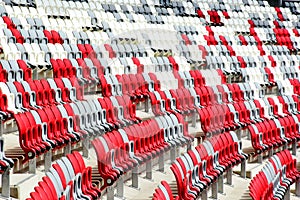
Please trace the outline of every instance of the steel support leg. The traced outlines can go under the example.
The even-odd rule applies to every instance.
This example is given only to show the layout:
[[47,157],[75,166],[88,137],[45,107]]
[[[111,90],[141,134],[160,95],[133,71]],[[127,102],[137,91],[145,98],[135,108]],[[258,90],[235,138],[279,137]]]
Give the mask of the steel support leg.
[[45,153],[44,162],[45,173],[48,172],[51,167],[52,157],[52,151],[51,149]]
[[292,145],[292,155],[295,155],[296,157],[297,151],[297,142],[294,142]]
[[263,160],[263,153],[260,153],[257,157],[257,162],[261,164]]
[[269,158],[271,158],[273,156],[274,152],[274,148],[272,147],[269,152],[268,155],[269,153]]
[[242,178],[246,178],[246,160],[244,160],[241,164],[241,176]]
[[227,178],[226,176],[227,180],[226,182],[228,185],[232,185],[232,177],[233,171],[231,167],[227,172]]
[[218,192],[220,193],[224,193],[224,177],[222,174],[218,179]]
[[9,198],[10,196],[10,168],[8,167],[4,172],[2,175],[2,196]]
[[176,147],[172,147],[174,148],[171,148],[170,153],[170,158],[172,164],[175,160],[176,158]]
[[218,180],[212,184],[212,198],[214,199],[218,199]]
[[152,180],[152,159],[150,160],[146,163],[146,177],[145,178],[149,180]]
[[30,159],[29,162],[29,173],[32,174],[36,174],[36,158],[32,158],[34,159]]
[[290,200],[290,187],[288,187],[286,192],[284,196],[284,200]]
[[298,181],[296,183],[296,188],[295,193],[297,197],[300,197],[300,179],[298,179]]
[[125,199],[124,196],[124,178],[122,177],[121,176],[118,180],[117,187],[117,191],[116,195],[118,198]]
[[87,135],[87,137],[83,139],[82,144],[83,142],[83,157],[88,158],[89,154],[89,141],[90,143],[89,138]]
[[66,155],[71,153],[71,149],[72,149],[71,143],[67,144],[64,148],[64,154],[66,157]]
[[196,127],[197,115],[196,111],[194,111],[192,117],[192,127]]
[[109,186],[107,189],[107,200],[114,200],[114,187],[113,186]]
[[135,167],[132,171],[132,187],[138,189],[139,188],[138,179],[138,167]]
[[207,200],[208,196],[207,198],[208,194],[207,196],[207,190],[203,190],[205,191],[202,191],[201,196],[201,200]]
[[158,164],[159,168],[158,171],[163,172],[164,172],[164,151],[159,157]]
[[148,97],[145,101],[145,112],[148,113],[149,111],[149,101]]

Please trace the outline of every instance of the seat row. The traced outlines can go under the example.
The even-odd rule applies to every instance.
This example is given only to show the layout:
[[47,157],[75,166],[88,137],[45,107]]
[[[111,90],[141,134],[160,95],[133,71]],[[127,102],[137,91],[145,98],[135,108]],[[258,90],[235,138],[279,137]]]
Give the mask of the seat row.
[[148,94],[152,107],[152,111],[157,114],[167,111],[168,112],[172,112],[177,111],[185,113],[190,113],[195,110],[202,113],[201,108],[206,109],[210,109],[215,106],[225,106],[228,104],[242,103],[246,102],[246,107],[250,110],[256,108],[253,104],[253,100],[264,97],[263,90],[258,90],[255,86],[248,83],[235,83],[233,84],[224,84],[210,87],[210,86],[195,87],[189,88],[181,88],[173,90],[156,90]]
[[292,13],[296,15],[299,15],[299,11],[297,10],[299,3],[297,2],[284,2],[283,5],[291,10]]
[[[260,199],[283,199],[285,198],[290,187],[294,183],[299,185],[300,173],[297,169],[296,164],[297,160],[292,157],[291,153],[287,150],[278,153],[271,157],[264,166],[262,170],[252,179],[249,186],[250,194],[253,200]],[[300,194],[295,194],[299,196]]]
[[144,121],[140,123],[109,132],[93,140],[92,143],[97,155],[98,165],[98,170],[101,176],[104,180],[103,184],[101,187],[102,190],[112,185],[124,174],[130,171],[137,166],[147,162],[172,148],[185,145],[191,142],[193,138],[188,133],[181,115],[169,114],[171,115],[165,115]]
[[7,100],[7,110],[1,110],[8,113],[10,111],[15,113],[22,112],[32,109],[36,109],[41,107],[52,106],[50,105],[60,104],[64,102],[72,102],[83,99],[83,93],[82,89],[79,85],[77,79],[74,77],[70,79],[65,78],[45,79],[37,80],[19,81],[0,83],[1,93],[6,96]]
[[201,144],[190,150],[182,156],[176,159],[176,161],[171,165],[171,169],[176,179],[177,186],[178,192],[178,199],[196,199],[213,184],[217,182],[218,178],[223,175],[226,171],[239,164],[245,161],[248,156],[241,151],[241,144],[234,132],[225,132],[227,133],[220,134],[206,140]]
[[[116,76],[109,74],[100,76],[100,82],[103,96],[119,95],[123,94],[127,94],[131,96],[137,95],[138,96],[145,95],[143,96],[148,96],[148,93],[154,91],[175,89],[180,88],[186,88],[199,87],[205,85],[213,85],[222,84],[226,82],[226,78],[222,72],[215,70],[205,70],[201,71],[197,70],[191,70],[189,71],[179,71],[169,72],[160,73],[160,72],[129,74],[116,75]],[[169,75],[166,77],[166,73]]]
[[281,95],[291,95],[296,94],[294,95],[299,95],[299,85],[300,87],[299,79],[295,78],[290,78],[292,79],[286,79],[283,81],[277,81],[278,93]]
[[74,144],[87,137],[100,135],[108,131],[127,126],[142,121],[136,116],[135,109],[135,105],[133,104],[128,96],[118,96],[109,98],[107,97],[91,100],[83,101],[79,100],[74,102],[65,102],[64,104],[52,105],[25,111],[25,112],[14,115],[19,131],[20,146],[24,151],[26,156],[25,161],[27,161],[45,153],[50,150],[55,150],[60,149],[68,145]]
[[[95,81],[97,82],[99,76],[104,73],[109,73],[112,71],[117,74],[130,73],[134,72],[138,68],[143,65],[135,58],[133,64],[128,65],[127,61],[132,62],[131,60],[124,61],[120,66],[127,66],[128,70],[124,67],[124,70],[115,71],[115,68],[119,68],[119,66],[115,60],[112,60],[114,66],[114,70],[112,70],[108,67],[108,63],[103,60],[99,61],[99,60],[95,58],[76,59],[63,59],[63,61],[60,59],[52,59],[48,58],[53,68],[55,77],[72,77],[76,73],[82,82]],[[258,68],[251,68],[241,69],[237,70],[242,74],[243,79],[249,81],[249,80],[265,84],[269,82],[274,83],[274,79],[282,79],[286,77],[291,78],[297,78],[298,76],[299,70],[294,67],[278,67],[272,68],[268,67],[264,69]],[[5,69],[3,72],[5,78],[7,72],[4,72],[9,70],[8,79],[17,80],[22,79],[23,75],[26,80],[30,76],[29,69],[25,67],[26,65],[23,60],[18,60],[18,64],[21,65],[22,69],[19,74],[14,73],[10,68],[14,68],[18,67],[14,61],[9,61],[9,63],[2,61],[2,65]],[[207,84],[213,84],[216,80],[215,78],[209,79],[213,75],[203,74],[207,80]],[[221,77],[221,83],[225,83],[223,72],[217,72]],[[181,76],[182,78],[182,73],[173,72],[176,77]],[[180,81],[179,84],[180,86],[184,84],[186,86],[185,82]],[[226,70],[225,68],[224,73],[232,72],[232,70]],[[27,72],[24,76],[22,71],[22,70]],[[205,71],[201,72],[205,74]],[[189,77],[184,77],[185,79]],[[215,77],[218,79],[218,76]],[[189,76],[189,74],[185,74]]]
[[[30,29],[29,30],[23,29],[26,28],[25,24],[23,28],[22,22],[18,18],[14,17],[11,18],[6,16],[3,16],[1,21],[5,23],[7,27],[15,38],[17,43],[21,43],[21,44],[25,42],[31,43],[32,42],[39,43],[43,43],[45,44],[49,42],[50,43],[63,43],[63,41],[58,32],[51,30],[52,31],[45,30],[45,27],[41,19],[37,18],[31,19],[33,18],[28,18],[26,19],[29,25],[30,25]],[[6,33],[8,32],[3,32]],[[11,35],[6,35],[9,36]]]
[[101,190],[92,184],[91,175],[92,167],[86,167],[83,159],[81,154],[75,151],[56,161],[50,169],[38,184],[38,185],[34,187],[34,192],[30,192],[30,198],[27,198],[27,200],[46,200],[58,199],[62,200],[69,199],[91,199],[89,200],[99,199],[101,195]]
[[[275,120],[287,117],[292,115],[294,119],[294,123],[297,127],[298,121],[297,116],[299,112],[299,102],[298,97],[295,95],[293,96],[266,97],[255,99],[243,100],[236,102],[231,102],[219,104],[219,103],[198,108],[197,111],[199,115],[202,131],[211,133],[222,132],[230,130],[235,130],[244,127],[255,126],[260,124],[258,123],[268,123],[263,120]],[[290,135],[295,133],[286,130],[286,134]],[[266,128],[267,131],[272,128]]]
[[259,154],[263,152],[268,151],[282,147],[286,145],[292,144],[296,144],[300,140],[299,133],[299,114],[288,115],[283,117],[271,119],[266,119],[261,122],[258,122],[255,124],[248,125],[247,129],[251,138],[252,145],[255,150],[255,154]]
[[[210,47],[201,45],[199,48],[202,53],[203,58],[206,58],[206,63],[207,67],[228,70],[228,71],[235,70],[240,68],[259,67],[275,67],[275,66],[288,68],[291,65],[296,68],[298,63],[297,59],[297,55],[279,55],[273,54],[274,50],[270,50],[270,56],[264,56],[266,55],[261,56],[259,55],[255,56],[251,55],[246,55],[236,56],[235,52],[225,49],[225,54],[222,47],[223,46],[215,46],[216,50]],[[275,52],[279,52],[277,49]],[[240,52],[242,51],[237,51]]]
[[1,77],[0,78],[0,82],[13,81],[26,81],[32,78],[32,71],[29,66],[28,66],[24,60],[0,60],[0,73]]

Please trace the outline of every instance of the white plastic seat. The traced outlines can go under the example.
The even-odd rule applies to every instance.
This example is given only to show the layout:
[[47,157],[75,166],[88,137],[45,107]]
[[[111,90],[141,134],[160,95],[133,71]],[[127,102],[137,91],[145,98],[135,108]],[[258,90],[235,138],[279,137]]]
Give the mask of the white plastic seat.
[[112,59],[108,59],[108,65],[111,66],[111,71],[112,69],[111,73],[115,75],[120,74],[124,74],[125,70],[125,68],[120,62],[118,58],[114,58]]
[[[0,86],[1,92],[7,96],[7,107],[8,105],[7,109],[14,112],[15,113],[17,113],[21,111],[16,108],[15,99],[15,95],[11,92],[6,84],[2,82],[0,82]],[[22,102],[18,103],[22,105]]]
[[4,54],[6,60],[16,60],[21,59],[21,52],[19,51],[15,48],[12,49],[10,43],[6,44],[7,43],[2,43],[2,46]]
[[67,57],[67,53],[64,49],[62,45],[58,43],[56,43],[55,46],[56,49],[59,53],[60,59],[68,58]]

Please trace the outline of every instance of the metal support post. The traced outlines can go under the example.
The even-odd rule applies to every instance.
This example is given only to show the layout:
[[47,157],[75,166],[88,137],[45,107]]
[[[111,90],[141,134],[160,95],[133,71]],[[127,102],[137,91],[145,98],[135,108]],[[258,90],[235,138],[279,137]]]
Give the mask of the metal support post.
[[67,144],[64,148],[64,156],[65,156],[71,153],[71,149],[72,149],[71,143]]
[[135,167],[132,171],[132,187],[138,189],[139,188],[138,179],[138,167]]
[[146,98],[145,103],[145,112],[148,113],[149,111],[149,100],[150,99]]
[[[190,149],[191,150],[192,145],[193,141],[192,141],[188,143],[187,146],[187,153]],[[179,155],[179,154],[178,153],[178,155]]]
[[2,196],[9,198],[10,196],[10,167],[8,167],[4,172],[2,175]]
[[246,178],[246,160],[244,160],[241,164],[241,176],[242,178]]
[[36,174],[36,157],[34,158],[29,160],[29,173],[32,174]]
[[205,191],[202,191],[201,196],[201,200],[207,200],[207,190],[203,190]]
[[272,147],[269,152],[268,155],[269,153],[269,158],[271,158],[273,156],[274,152],[274,148]]
[[145,178],[149,180],[152,180],[152,159],[147,162],[146,163],[146,177]]
[[286,142],[283,146],[283,149],[282,150],[288,149],[288,144]]
[[297,152],[297,142],[293,142],[295,143],[292,143],[292,155],[296,156]]
[[107,200],[114,200],[114,187],[113,186],[109,186],[107,189]]
[[296,183],[296,188],[295,193],[297,197],[300,197],[300,179],[298,179],[298,181]]
[[218,180],[212,184],[212,198],[214,199],[218,199]]
[[286,192],[284,196],[284,200],[290,200],[290,187],[288,187]]
[[257,158],[257,162],[261,164],[263,160],[263,153],[259,153],[261,154],[258,154]]
[[158,171],[163,172],[164,172],[164,153],[165,155],[164,151],[159,157],[158,164]]
[[227,182],[225,182],[229,185],[232,185],[232,177],[233,171],[231,167],[227,172],[227,176],[226,179],[227,177]]
[[82,144],[83,142],[83,157],[88,158],[89,154],[89,144],[90,140],[89,142],[89,136],[87,136],[87,137],[83,139]]
[[121,176],[118,180],[117,187],[117,191],[116,195],[118,198],[125,199],[124,196],[124,178],[122,177]]
[[218,192],[220,193],[224,193],[224,177],[222,174],[218,179]]
[[197,117],[196,111],[194,111],[192,117],[192,127],[196,127],[196,123]]
[[3,135],[4,129],[4,123],[1,119],[0,122],[0,137],[4,136]]
[[45,153],[44,162],[45,173],[48,172],[51,167],[52,157],[52,149],[51,149]]
[[174,148],[171,148],[170,153],[170,158],[172,164],[175,160],[176,158],[176,147],[172,147]]

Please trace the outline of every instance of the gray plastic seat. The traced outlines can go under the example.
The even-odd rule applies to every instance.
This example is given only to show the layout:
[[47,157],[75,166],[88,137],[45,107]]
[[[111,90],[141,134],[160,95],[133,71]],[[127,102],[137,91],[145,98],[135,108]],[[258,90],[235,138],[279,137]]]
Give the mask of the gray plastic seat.
[[2,29],[2,30],[7,37],[8,41],[8,43],[16,43],[16,39],[15,36],[13,36],[12,32],[10,30],[6,28]]
[[27,43],[31,43],[31,38],[28,32],[28,30],[23,29],[19,29],[20,32],[24,39],[24,42]]
[[39,45],[42,51],[44,51],[45,55],[45,62],[50,63],[50,59],[52,58],[52,55],[47,45],[43,43],[39,44]]
[[32,29],[36,30],[37,28],[37,27],[33,18],[26,18],[26,19],[28,23],[31,27],[31,29]]
[[30,29],[29,31],[28,29],[28,32],[32,42],[35,43],[39,44],[39,40],[38,36],[36,32],[36,30],[34,30]]
[[69,44],[70,43],[69,38],[68,38],[66,33],[63,31],[59,30],[58,32],[64,43],[65,45],[65,43]]
[[42,30],[36,30],[37,37],[39,38],[39,43],[42,44],[40,43],[47,44],[48,42],[48,38],[46,38]]
[[27,52],[22,44],[18,43],[16,43],[17,49],[21,52],[21,56],[22,60],[28,60],[29,58],[28,52]]
[[45,27],[41,19],[39,18],[35,18],[33,19],[38,30],[43,30],[41,31],[45,30]]

